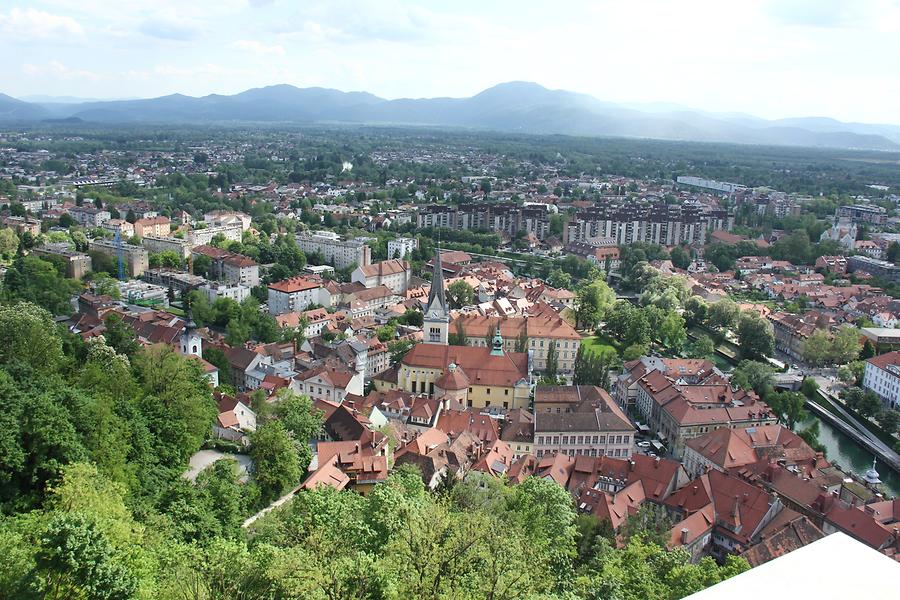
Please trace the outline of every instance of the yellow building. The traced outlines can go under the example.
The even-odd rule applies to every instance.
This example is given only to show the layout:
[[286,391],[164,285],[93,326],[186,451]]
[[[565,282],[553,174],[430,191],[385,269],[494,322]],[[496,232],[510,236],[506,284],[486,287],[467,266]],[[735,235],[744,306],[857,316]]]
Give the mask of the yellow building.
[[[437,398],[449,397],[467,406],[475,408],[500,408],[504,409],[527,408],[530,402],[530,380],[527,354],[503,351],[503,339],[498,332],[492,348],[430,344],[418,344],[401,360],[397,374],[397,388],[416,394],[424,394]],[[385,385],[376,380],[376,390]]]

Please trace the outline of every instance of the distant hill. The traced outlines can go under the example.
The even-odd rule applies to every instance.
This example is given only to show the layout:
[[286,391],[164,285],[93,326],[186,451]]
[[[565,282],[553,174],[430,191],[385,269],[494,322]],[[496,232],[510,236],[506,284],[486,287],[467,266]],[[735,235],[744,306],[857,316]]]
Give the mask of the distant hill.
[[900,150],[900,126],[856,124],[821,118],[766,120],[747,115],[706,113],[663,102],[625,106],[602,101],[591,96],[562,90],[551,90],[530,82],[501,83],[469,98],[383,99],[365,92],[346,92],[324,88],[299,88],[285,84],[256,88],[233,95],[186,96],[178,94],[149,99],[68,103],[26,103],[0,94],[0,121],[78,118],[90,123],[208,123],[253,122],[399,124],[471,128],[528,133],[651,138],[673,140],[885,150]]
[[7,121],[11,120],[20,121],[39,119],[44,118],[48,116],[48,111],[41,106],[35,104],[24,102],[4,94],[0,93],[0,121]]

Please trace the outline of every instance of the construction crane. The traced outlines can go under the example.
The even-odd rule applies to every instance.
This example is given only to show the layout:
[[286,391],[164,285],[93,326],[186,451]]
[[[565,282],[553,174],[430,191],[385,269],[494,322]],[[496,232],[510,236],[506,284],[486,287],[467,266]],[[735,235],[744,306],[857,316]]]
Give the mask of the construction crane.
[[124,259],[124,251],[120,231],[117,229],[114,236],[114,242],[116,250],[118,273],[118,278],[121,282],[125,280]]

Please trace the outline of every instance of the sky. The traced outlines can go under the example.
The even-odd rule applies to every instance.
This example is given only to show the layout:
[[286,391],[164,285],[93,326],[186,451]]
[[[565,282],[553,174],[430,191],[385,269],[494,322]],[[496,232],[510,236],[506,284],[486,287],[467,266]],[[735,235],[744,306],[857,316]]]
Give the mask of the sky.
[[498,83],[515,80],[533,81],[550,88],[586,93],[606,101],[626,103],[670,103],[713,112],[742,112],[766,118],[826,116],[846,121],[900,124],[900,0],[419,0],[22,0],[0,0],[0,91],[15,97],[42,95],[99,98],[152,97],[174,93],[196,96],[212,93],[231,94],[250,88],[282,83],[369,92],[385,98],[452,96],[469,96]]

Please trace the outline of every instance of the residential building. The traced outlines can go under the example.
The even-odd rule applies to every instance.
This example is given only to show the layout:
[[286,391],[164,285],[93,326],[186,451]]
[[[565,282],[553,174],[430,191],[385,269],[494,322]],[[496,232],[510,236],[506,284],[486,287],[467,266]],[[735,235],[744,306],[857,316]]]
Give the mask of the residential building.
[[[122,242],[121,244],[122,256],[125,263],[125,273],[131,277],[140,277],[149,267],[149,254],[147,250],[140,246],[136,246]],[[115,261],[117,260],[119,248],[115,241],[96,238],[89,243],[89,250],[101,253],[111,257]]]
[[892,263],[862,255],[856,255],[847,257],[848,271],[852,273],[863,271],[872,275],[886,280],[893,283],[900,282],[900,267]]
[[413,251],[418,248],[418,238],[412,238],[400,237],[402,238],[389,239],[387,245],[387,255],[389,259],[404,259],[408,260]]
[[573,374],[575,359],[581,343],[581,335],[565,320],[551,311],[528,316],[495,317],[471,314],[457,316],[450,324],[450,331],[454,333],[463,332],[468,345],[487,347],[489,337],[492,341],[494,332],[499,330],[504,340],[504,349],[508,351],[515,350],[529,352],[532,358],[532,368],[541,372],[547,369],[547,360],[551,345],[555,346],[558,373],[568,375]]
[[817,458],[816,452],[797,435],[784,426],[775,424],[743,429],[717,429],[687,441],[682,462],[689,476],[698,477],[710,469],[726,472],[733,469],[738,469],[757,462],[777,460],[779,464],[792,465]]
[[323,365],[295,376],[291,387],[298,393],[305,394],[315,400],[325,400],[337,403],[342,403],[348,394],[362,395],[364,390],[364,374],[339,366]]
[[102,227],[114,233],[118,232],[123,239],[128,239],[134,235],[134,225],[123,219],[109,219],[102,224]]
[[746,186],[740,184],[728,182],[724,182],[693,176],[679,176],[675,179],[678,184],[701,188],[725,194],[730,194],[747,190]]
[[190,254],[191,243],[186,240],[174,237],[164,236],[147,235],[140,238],[141,244],[149,253],[169,252],[173,252],[182,259],[186,259]]
[[331,264],[336,268],[341,269],[349,267],[366,266],[371,264],[371,253],[366,238],[358,238],[350,240],[341,240],[339,236],[329,231],[318,231],[313,233],[304,232],[296,236],[297,246],[308,256],[312,254],[319,254],[325,262]]
[[225,239],[231,241],[241,241],[243,230],[240,224],[228,224],[226,225],[212,226],[201,229],[192,229],[189,233],[187,237],[193,247],[199,245],[210,244],[216,236],[220,235]]
[[241,212],[221,210],[217,210],[204,214],[204,222],[212,227],[216,227],[240,225],[242,231],[246,231],[250,228],[252,220],[251,216]]
[[815,265],[816,269],[821,269],[831,273],[843,275],[847,270],[847,261],[846,257],[839,255],[834,256],[821,256],[816,259]]
[[291,312],[304,312],[311,304],[330,305],[330,299],[324,289],[320,280],[302,276],[297,276],[268,285],[268,310],[271,315],[278,315]]
[[367,288],[373,288],[383,285],[398,294],[404,295],[408,289],[411,275],[410,263],[405,260],[399,259],[390,259],[365,266],[358,266],[351,275],[351,281],[361,283]]
[[218,279],[230,284],[238,284],[253,287],[258,286],[260,281],[259,272],[259,265],[252,259],[246,256],[228,251],[209,245],[202,245],[192,248],[191,253],[194,257],[203,256],[209,258],[211,262],[208,274],[210,278]]
[[41,231],[41,221],[29,217],[7,216],[2,219],[3,226],[14,230],[20,235],[24,233],[28,233],[34,236],[40,235]]
[[867,359],[865,363],[863,382],[863,387],[876,393],[882,401],[886,408],[900,410],[900,351],[893,351]]
[[354,292],[344,294],[343,301],[339,304],[340,308],[349,314],[351,318],[366,317],[372,316],[380,309],[398,304],[402,298],[386,286],[381,285],[370,289],[367,288]]
[[199,289],[206,297],[210,305],[220,298],[227,298],[235,301],[241,303],[251,295],[251,288],[245,285],[239,284],[231,284],[215,282],[210,282],[202,285]]
[[85,205],[73,207],[68,210],[68,214],[79,224],[85,227],[100,227],[111,218],[110,212],[104,209],[95,208],[94,206]]
[[64,262],[66,270],[66,278],[81,279],[92,269],[92,260],[89,255],[79,252],[70,249],[68,243],[49,244],[41,247],[37,247],[32,250],[37,256],[50,257],[52,261],[58,260]]
[[645,357],[625,364],[616,382],[616,401],[622,407],[633,406],[645,424],[668,446],[668,450],[676,459],[682,456],[686,441],[717,429],[753,427],[775,423],[776,419],[765,403],[759,400],[755,393],[733,388],[720,372],[708,360],[686,359],[663,359],[652,357]]
[[138,219],[133,223],[134,234],[142,238],[146,236],[165,237],[169,236],[170,232],[171,221],[168,217],[160,216]]
[[885,208],[873,205],[861,204],[856,205],[842,206],[837,209],[837,218],[850,220],[854,223],[862,223],[878,225],[884,225],[887,221],[887,211]]
[[599,268],[607,272],[618,271],[620,266],[620,252],[618,247],[614,245],[610,245],[605,242],[614,240],[601,240],[590,242],[586,242],[570,241],[565,247],[565,253],[578,256],[591,262]]
[[618,246],[644,242],[671,246],[683,243],[706,244],[708,233],[714,230],[730,230],[733,226],[733,216],[723,209],[714,209],[698,203],[668,204],[661,202],[632,201],[627,203],[598,204],[591,208],[578,213],[566,228],[566,241],[586,243],[612,238]]
[[611,456],[617,458],[630,458],[633,446],[635,429],[622,410],[605,390],[596,386],[538,386],[535,391],[534,408],[534,449],[537,457],[559,452],[571,456]]
[[817,328],[827,327],[827,324],[822,322],[818,313],[795,314],[784,312],[771,313],[768,318],[772,324],[776,349],[786,354],[795,360],[803,360],[803,353],[806,340],[815,332]]

